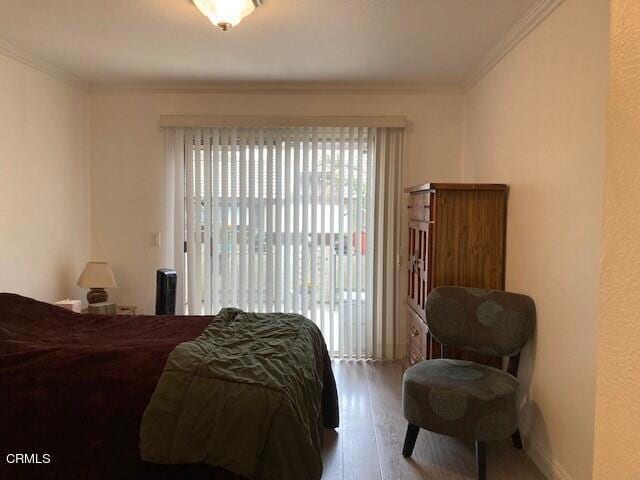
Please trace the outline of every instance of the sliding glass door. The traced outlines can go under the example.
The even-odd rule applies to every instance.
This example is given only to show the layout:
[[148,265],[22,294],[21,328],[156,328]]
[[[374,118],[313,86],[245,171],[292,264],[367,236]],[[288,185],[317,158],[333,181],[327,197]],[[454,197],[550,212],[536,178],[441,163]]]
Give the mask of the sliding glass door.
[[354,357],[370,357],[372,346],[374,193],[376,129],[355,127],[301,127],[297,128],[182,128],[184,151],[184,263],[183,267],[185,311],[191,314],[215,314],[221,307],[231,306],[258,312],[297,312],[313,320],[321,329],[331,353]]

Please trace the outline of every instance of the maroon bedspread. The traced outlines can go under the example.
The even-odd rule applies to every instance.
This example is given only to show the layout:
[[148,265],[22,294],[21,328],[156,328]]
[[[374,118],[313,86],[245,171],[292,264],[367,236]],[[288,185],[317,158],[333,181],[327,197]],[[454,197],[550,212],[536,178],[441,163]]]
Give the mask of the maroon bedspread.
[[[0,294],[0,455],[0,478],[14,479],[55,478],[74,479],[183,478],[196,477],[217,478],[235,478],[226,473],[199,466],[189,468],[188,476],[182,467],[146,466],[140,461],[138,448],[140,419],[164,366],[167,356],[176,345],[199,335],[212,317],[113,316],[76,314],[58,307],[13,294]],[[50,460],[49,464],[9,464],[17,453],[38,454],[41,462],[48,453]]]

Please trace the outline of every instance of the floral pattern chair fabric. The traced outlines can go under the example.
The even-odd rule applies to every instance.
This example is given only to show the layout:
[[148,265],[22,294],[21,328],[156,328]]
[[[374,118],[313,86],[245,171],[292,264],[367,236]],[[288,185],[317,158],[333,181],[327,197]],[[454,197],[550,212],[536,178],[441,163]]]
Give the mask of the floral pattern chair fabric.
[[[447,435],[475,441],[478,455],[478,479],[486,479],[485,442],[502,440],[512,435],[517,447],[522,447],[518,431],[516,400],[518,381],[514,375],[498,369],[468,361],[448,359],[437,359],[422,362],[406,370],[403,380],[403,413],[409,423],[403,454],[410,457],[420,428]],[[533,333],[536,315],[534,301],[525,295],[499,291],[459,287],[438,287],[431,292],[427,300],[426,316],[428,328],[433,336],[444,345],[502,357],[517,357]]]

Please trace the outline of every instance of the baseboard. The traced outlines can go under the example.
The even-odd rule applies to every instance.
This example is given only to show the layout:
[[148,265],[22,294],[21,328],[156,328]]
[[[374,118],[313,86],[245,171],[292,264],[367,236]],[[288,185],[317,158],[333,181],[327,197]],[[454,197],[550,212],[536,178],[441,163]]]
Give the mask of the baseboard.
[[527,453],[534,463],[541,471],[546,478],[550,480],[574,480],[573,478],[557,460],[544,448],[540,444],[532,435],[528,435],[525,439],[524,446]]

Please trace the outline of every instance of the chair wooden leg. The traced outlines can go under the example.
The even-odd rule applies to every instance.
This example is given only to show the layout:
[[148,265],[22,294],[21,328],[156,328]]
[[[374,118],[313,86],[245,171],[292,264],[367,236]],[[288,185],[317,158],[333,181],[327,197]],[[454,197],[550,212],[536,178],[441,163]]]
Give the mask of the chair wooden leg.
[[523,446],[519,430],[519,428],[511,437],[515,448],[519,450],[523,450]]
[[477,480],[486,480],[486,443],[477,441],[475,445],[476,445],[476,451],[477,473]]
[[402,453],[404,457],[409,457],[412,455],[417,438],[419,431],[419,427],[410,423],[409,422],[407,429],[404,445]]

